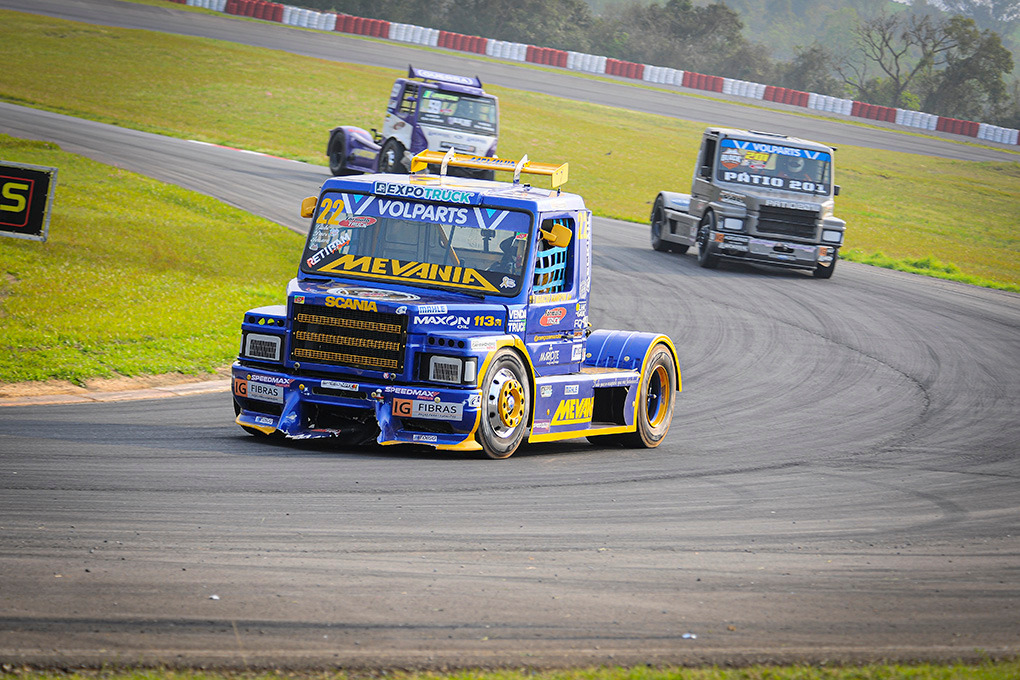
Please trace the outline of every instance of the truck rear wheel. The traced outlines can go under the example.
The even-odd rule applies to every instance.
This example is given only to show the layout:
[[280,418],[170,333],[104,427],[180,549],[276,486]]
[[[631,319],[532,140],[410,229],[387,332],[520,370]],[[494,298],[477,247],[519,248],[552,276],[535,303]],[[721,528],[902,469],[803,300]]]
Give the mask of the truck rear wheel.
[[481,420],[477,433],[477,439],[488,458],[501,459],[511,456],[521,444],[530,413],[530,390],[523,363],[515,352],[504,348],[497,353],[487,371],[482,383],[482,411]]
[[668,432],[672,420],[677,384],[676,366],[671,353],[663,344],[658,344],[653,349],[645,371],[640,382],[640,393],[637,400],[635,416],[637,431],[630,436],[630,444],[635,447],[656,448]]
[[702,217],[699,227],[698,240],[698,262],[701,267],[709,269],[713,269],[718,266],[719,256],[712,252],[712,245],[710,241],[710,232],[714,230],[715,226],[715,218],[713,212],[709,211]]
[[831,262],[828,266],[817,265],[813,271],[814,278],[823,279],[830,279],[833,275],[838,257],[838,252],[833,254],[833,258]]
[[653,348],[647,365],[638,386],[639,393],[635,407],[635,415],[636,431],[631,433],[591,436],[586,438],[593,444],[637,448],[654,448],[658,446],[669,430],[672,419],[677,388],[677,369],[671,353],[666,346],[660,343]]

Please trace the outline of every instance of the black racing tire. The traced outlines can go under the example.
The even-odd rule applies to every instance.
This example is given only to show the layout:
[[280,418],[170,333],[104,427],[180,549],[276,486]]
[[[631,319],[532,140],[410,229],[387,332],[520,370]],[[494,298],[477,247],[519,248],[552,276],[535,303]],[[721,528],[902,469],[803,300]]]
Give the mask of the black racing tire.
[[633,445],[648,448],[657,447],[668,432],[672,421],[678,382],[676,364],[670,351],[664,344],[658,343],[652,350],[640,383],[640,391],[635,415],[637,430],[634,434]]
[[666,252],[671,250],[670,243],[662,238],[662,231],[665,227],[665,216],[662,196],[661,195],[656,198],[650,217],[650,235],[651,245],[654,250],[661,252]]
[[487,370],[481,385],[482,393],[481,416],[476,438],[486,455],[493,459],[504,459],[510,457],[520,445],[529,420],[531,404],[530,388],[524,364],[515,351],[505,348],[498,351]]
[[701,267],[708,269],[714,269],[718,266],[719,260],[719,256],[713,252],[713,247],[709,239],[710,232],[714,230],[715,226],[715,217],[713,212],[710,210],[705,213],[700,222],[698,236],[698,262]]
[[332,176],[340,176],[353,174],[346,166],[346,159],[347,153],[345,139],[344,135],[342,131],[334,132],[328,143],[327,154],[329,161],[329,166]]
[[833,252],[833,258],[831,262],[828,266],[817,265],[813,271],[813,277],[819,279],[830,279],[834,272],[838,258],[838,251]]
[[379,173],[409,174],[409,170],[404,163],[405,148],[400,142],[393,138],[389,138],[384,144],[379,154],[377,168]]

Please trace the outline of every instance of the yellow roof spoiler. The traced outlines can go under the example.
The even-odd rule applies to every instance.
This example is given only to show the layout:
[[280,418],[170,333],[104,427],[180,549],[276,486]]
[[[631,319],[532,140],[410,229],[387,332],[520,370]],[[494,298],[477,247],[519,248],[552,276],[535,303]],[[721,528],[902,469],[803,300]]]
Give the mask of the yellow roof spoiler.
[[550,176],[552,188],[557,188],[568,180],[568,163],[559,164],[531,162],[525,154],[518,162],[511,159],[457,154],[451,149],[444,154],[437,151],[423,151],[412,157],[411,172],[415,173],[425,168],[430,164],[437,164],[441,166],[440,175],[445,177],[448,166],[464,167],[478,169],[490,169],[514,173],[514,183],[519,183],[521,173]]

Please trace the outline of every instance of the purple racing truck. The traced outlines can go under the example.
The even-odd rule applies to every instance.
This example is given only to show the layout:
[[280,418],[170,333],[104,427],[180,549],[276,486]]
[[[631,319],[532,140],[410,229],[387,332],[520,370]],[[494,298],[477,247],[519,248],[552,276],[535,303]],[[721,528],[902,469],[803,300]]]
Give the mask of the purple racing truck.
[[[367,173],[408,173],[412,157],[425,150],[491,157],[496,155],[498,131],[498,101],[495,96],[485,93],[478,78],[442,73],[410,66],[407,77],[397,79],[392,88],[381,133],[374,129],[369,131],[353,126],[339,126],[331,130],[327,147],[330,170],[333,176]],[[489,169],[450,168],[450,174],[493,180],[493,171]]]

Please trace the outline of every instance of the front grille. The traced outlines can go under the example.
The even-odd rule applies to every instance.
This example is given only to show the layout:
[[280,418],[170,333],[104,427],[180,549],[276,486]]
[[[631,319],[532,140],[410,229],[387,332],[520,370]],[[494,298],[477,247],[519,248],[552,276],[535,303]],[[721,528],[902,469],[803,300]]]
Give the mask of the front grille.
[[295,304],[291,356],[292,360],[390,372],[402,372],[406,336],[407,316],[394,314],[335,308],[315,305]]
[[811,240],[815,240],[817,235],[817,212],[789,208],[762,206],[759,213],[757,228],[758,234],[772,234],[789,236]]

